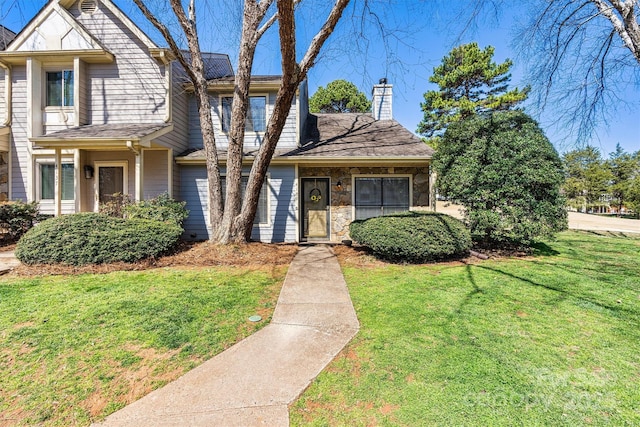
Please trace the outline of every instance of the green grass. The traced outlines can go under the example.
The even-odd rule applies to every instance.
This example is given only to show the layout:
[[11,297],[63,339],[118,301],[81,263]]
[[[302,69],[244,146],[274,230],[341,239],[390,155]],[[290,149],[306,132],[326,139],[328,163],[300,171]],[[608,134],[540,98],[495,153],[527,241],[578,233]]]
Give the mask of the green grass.
[[100,275],[60,276],[25,279],[6,277],[0,280],[0,425],[88,425],[173,379],[267,323],[252,324],[246,319],[257,312],[268,318],[274,306],[285,271],[257,271],[222,269],[197,269],[191,270],[163,269],[140,272],[123,272]]
[[588,233],[566,232],[553,241],[538,246],[537,256],[528,258],[460,264],[416,266],[344,265],[343,269],[361,325],[361,331],[346,349],[303,395],[292,409],[291,425],[514,426],[640,425],[640,238],[620,236],[616,237]]

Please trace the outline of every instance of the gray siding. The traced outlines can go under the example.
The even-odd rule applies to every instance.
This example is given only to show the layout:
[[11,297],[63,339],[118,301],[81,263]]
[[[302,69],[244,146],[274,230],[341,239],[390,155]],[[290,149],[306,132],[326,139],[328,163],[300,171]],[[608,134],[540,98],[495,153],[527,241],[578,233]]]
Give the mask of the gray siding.
[[[251,239],[267,242],[297,242],[296,229],[297,203],[297,185],[295,177],[295,168],[291,166],[275,166],[270,168],[268,181],[269,191],[269,225],[254,226]],[[181,199],[187,202],[187,208],[190,212],[189,216],[185,223],[185,237],[198,240],[208,239],[210,235],[210,230],[205,219],[208,203],[206,170],[204,166],[182,166],[181,171]]]
[[167,151],[163,150],[144,150],[144,184],[143,193],[144,199],[148,199],[153,198],[163,193],[168,192],[167,165]]
[[[296,101],[294,97],[289,114],[278,143],[278,147],[294,147],[298,145],[297,128],[297,112]],[[197,108],[197,104],[194,96],[189,96],[189,148],[197,149],[203,147],[203,141],[200,126],[200,122]],[[229,95],[225,92],[217,94],[212,94],[210,97],[214,129],[217,147],[225,150],[228,146],[228,139],[226,134],[222,132],[220,101],[220,96],[224,96]],[[248,132],[245,136],[244,146],[248,148],[258,148],[262,141],[262,135]],[[276,92],[268,92],[267,113],[267,118],[269,118],[273,110],[276,96]]]
[[26,66],[15,66],[12,70],[12,78],[13,82],[12,95],[13,102],[12,107],[12,126],[11,149],[11,199],[27,201],[27,175],[29,159],[27,133],[27,93],[26,70]]
[[[188,148],[189,132],[189,105],[188,96],[182,85],[186,82],[186,76],[182,67],[176,60],[172,63],[173,69],[172,92],[173,92],[172,101],[172,122],[174,125],[174,130],[168,134],[158,138],[156,142],[160,143],[165,146],[170,147],[174,150],[175,154],[179,154],[183,152]],[[163,66],[163,73],[165,71]]]
[[75,5],[68,9],[81,24],[115,56],[114,64],[87,64],[87,71],[89,95],[88,107],[92,124],[141,122],[149,123],[162,121],[165,114],[165,85],[161,65],[149,55],[148,51],[141,41],[112,14],[106,7],[102,6],[93,14],[81,14]]
[[184,227],[185,231],[184,235],[186,239],[201,240],[207,240],[209,237],[209,231],[205,217],[208,208],[207,181],[206,171],[205,167],[199,166],[181,166],[180,195],[181,200],[186,201],[186,208],[190,213],[184,223]]

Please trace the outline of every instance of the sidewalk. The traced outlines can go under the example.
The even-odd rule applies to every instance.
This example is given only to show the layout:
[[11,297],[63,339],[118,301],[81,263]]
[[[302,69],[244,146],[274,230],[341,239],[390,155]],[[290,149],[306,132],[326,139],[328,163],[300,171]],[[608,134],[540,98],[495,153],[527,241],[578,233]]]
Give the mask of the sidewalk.
[[346,285],[336,258],[326,246],[308,246],[299,251],[289,268],[272,320],[269,325],[166,386],[153,392],[110,416],[95,427],[132,426],[289,426],[288,405],[294,401],[357,333],[359,326]]
[[4,274],[10,271],[14,268],[21,264],[20,263],[15,256],[13,251],[9,251],[5,252],[0,252],[0,275]]

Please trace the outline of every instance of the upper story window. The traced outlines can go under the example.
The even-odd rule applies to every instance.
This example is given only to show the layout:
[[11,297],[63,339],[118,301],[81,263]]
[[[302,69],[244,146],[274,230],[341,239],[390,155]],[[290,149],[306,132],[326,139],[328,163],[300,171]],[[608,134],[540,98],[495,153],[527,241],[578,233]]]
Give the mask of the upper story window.
[[63,107],[70,107],[74,105],[74,72],[71,70],[64,70],[60,71],[46,72],[46,106]]
[[[245,132],[266,132],[266,105],[267,103],[266,96],[249,96],[249,107],[247,114],[245,125]],[[233,97],[222,97],[222,128],[223,132],[228,132],[230,128]]]

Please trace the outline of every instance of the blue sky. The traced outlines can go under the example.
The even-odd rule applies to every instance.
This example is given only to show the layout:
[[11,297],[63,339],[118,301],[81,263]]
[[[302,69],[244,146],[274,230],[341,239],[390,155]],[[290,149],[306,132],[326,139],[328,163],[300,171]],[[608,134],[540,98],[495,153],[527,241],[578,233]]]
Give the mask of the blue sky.
[[[362,10],[355,6],[349,9],[308,76],[310,93],[336,79],[350,80],[369,96],[372,85],[385,76],[394,86],[394,118],[413,132],[422,117],[420,106],[425,91],[436,89],[428,80],[434,68],[453,46],[475,40],[482,47],[489,45],[495,46],[495,61],[500,62],[507,58],[513,59],[511,86],[524,87],[526,70],[512,47],[514,24],[522,13],[517,10],[510,11],[498,19],[481,19],[472,30],[460,39],[461,21],[451,9],[463,9],[468,0],[437,1],[421,1],[388,0],[373,3],[373,8],[363,17]],[[619,94],[620,101],[608,109],[606,123],[599,126],[589,143],[599,148],[605,157],[613,151],[618,142],[628,152],[640,151],[640,90],[637,77],[634,82],[624,86]],[[229,24],[230,19],[219,19],[219,7],[202,1],[199,23],[212,20],[220,31],[201,31],[202,49],[229,54],[234,62],[237,42],[233,26]],[[2,24],[15,31],[20,30],[46,2],[45,0],[0,0],[0,16]],[[278,74],[280,70],[275,28],[262,41],[254,65],[254,74]],[[571,136],[563,138],[562,133],[551,125],[552,112],[547,111],[536,117],[549,138],[560,152],[575,148],[576,144]],[[302,18],[297,27],[299,41],[309,39],[317,29],[313,18],[324,15],[327,5],[310,7],[300,12]],[[135,16],[135,6],[129,1],[117,0],[117,4],[137,22],[144,31],[154,33],[149,24]],[[373,12],[387,27],[382,33],[372,24]],[[535,109],[530,105],[526,110],[532,113]],[[364,27],[364,36],[359,35]]]

